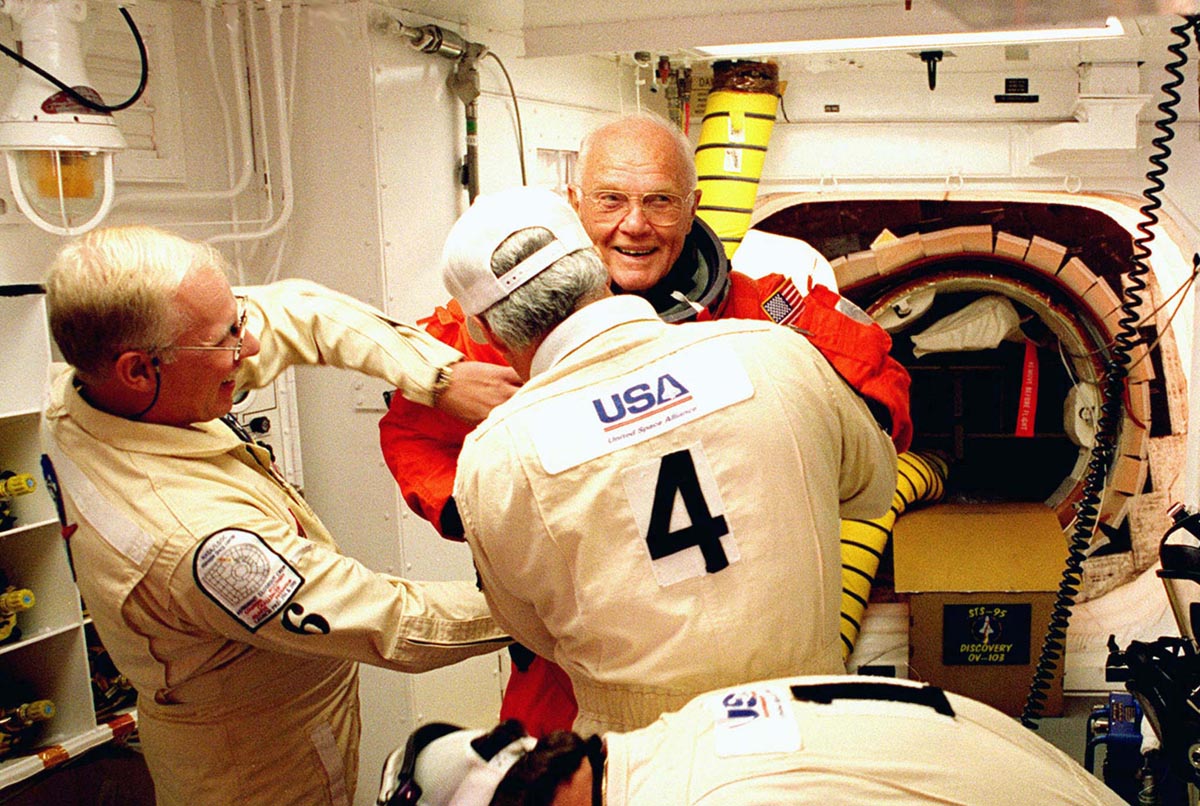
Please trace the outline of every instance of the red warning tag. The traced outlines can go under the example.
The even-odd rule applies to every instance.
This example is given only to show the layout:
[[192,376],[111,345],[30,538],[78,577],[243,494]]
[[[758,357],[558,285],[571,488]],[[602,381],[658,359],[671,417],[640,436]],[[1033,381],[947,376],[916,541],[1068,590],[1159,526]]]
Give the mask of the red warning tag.
[[1015,435],[1021,437],[1034,437],[1034,427],[1036,416],[1039,366],[1038,361],[1037,349],[1034,343],[1026,340],[1022,375],[1021,388]]

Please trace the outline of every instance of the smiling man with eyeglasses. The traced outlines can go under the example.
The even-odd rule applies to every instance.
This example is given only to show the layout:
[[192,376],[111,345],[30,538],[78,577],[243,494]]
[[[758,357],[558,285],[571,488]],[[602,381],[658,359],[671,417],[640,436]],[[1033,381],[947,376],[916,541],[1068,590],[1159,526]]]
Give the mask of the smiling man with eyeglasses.
[[[191,287],[211,279],[196,275],[184,279],[179,297],[182,306],[192,308],[189,319],[194,325],[177,340],[212,339],[214,343],[175,343],[150,350],[154,375],[154,394],[145,409],[132,415],[132,419],[170,424],[176,420],[204,421],[223,416],[232,408],[237,369],[243,356],[248,357],[258,354],[259,343],[252,334],[248,340],[245,327],[248,309],[243,298],[236,298],[235,319],[229,325],[228,302],[216,308],[207,303],[209,292],[220,293],[219,289],[198,289],[200,299],[207,301],[197,309]],[[163,395],[163,373],[181,380],[168,383],[167,394]],[[215,383],[202,383],[209,376]]]
[[346,295],[300,279],[247,288],[237,297],[227,281],[228,265],[216,249],[146,226],[94,230],[62,248],[46,280],[51,331],[69,366],[56,369],[45,414],[46,448],[63,494],[63,518],[80,590],[102,642],[138,692],[138,727],[159,806],[247,804],[348,806],[354,800],[359,744],[358,662],[415,673],[494,651],[506,644],[473,580],[427,583],[378,574],[345,555],[300,493],[274,469],[268,450],[245,439],[229,420],[236,389],[264,387],[291,364],[328,364],[381,377],[420,405],[440,403],[467,415],[453,378],[487,377],[501,386],[512,370],[460,360],[462,354]]
[[[651,120],[635,119],[596,130],[582,142],[578,163],[579,182],[569,188],[569,198],[601,255],[617,291],[644,293],[659,286],[680,257],[691,232],[700,197],[690,146]],[[695,277],[674,277],[670,291],[697,294],[683,284],[695,282]],[[704,246],[698,232],[692,250]]]

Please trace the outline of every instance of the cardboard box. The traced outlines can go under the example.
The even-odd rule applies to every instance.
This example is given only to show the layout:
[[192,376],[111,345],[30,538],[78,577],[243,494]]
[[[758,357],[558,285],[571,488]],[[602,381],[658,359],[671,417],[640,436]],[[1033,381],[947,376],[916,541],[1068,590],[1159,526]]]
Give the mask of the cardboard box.
[[[1067,556],[1066,540],[1055,512],[1042,503],[993,503],[985,504],[943,504],[905,513],[897,520],[893,535],[895,590],[910,595],[910,677],[977,699],[1016,717],[1023,711],[1042,647]],[[1057,716],[1062,714],[1062,675],[1065,659],[1061,654],[1040,715]]]

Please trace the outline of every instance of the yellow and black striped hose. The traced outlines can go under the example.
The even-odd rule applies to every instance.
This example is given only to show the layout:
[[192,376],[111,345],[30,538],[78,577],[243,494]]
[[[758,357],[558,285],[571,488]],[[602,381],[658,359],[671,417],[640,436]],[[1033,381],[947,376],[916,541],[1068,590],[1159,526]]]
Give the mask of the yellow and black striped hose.
[[841,525],[842,585],[841,638],[843,645],[843,661],[849,657],[857,640],[873,583],[885,548],[891,536],[896,519],[910,506],[917,503],[938,501],[944,495],[947,467],[945,460],[931,453],[905,452],[898,457],[897,486],[890,509],[884,516],[873,520],[843,519]]
[[721,241],[727,258],[731,258],[749,227],[768,145],[775,121],[779,93],[776,64],[756,62],[716,62],[713,67],[713,85],[707,99],[695,159],[701,196],[697,216],[712,228]]
[[[768,62],[732,61],[714,63],[712,89],[709,93],[695,157],[701,198],[697,216],[712,228],[722,242],[727,257],[732,258],[749,226],[775,117],[780,92],[776,65]],[[897,517],[912,503],[938,500],[943,496],[947,469],[945,461],[931,454],[905,452],[899,457],[897,486],[890,511],[877,520],[843,520],[841,528],[842,582],[841,638],[843,643],[843,659],[848,658],[858,637],[875,574]]]

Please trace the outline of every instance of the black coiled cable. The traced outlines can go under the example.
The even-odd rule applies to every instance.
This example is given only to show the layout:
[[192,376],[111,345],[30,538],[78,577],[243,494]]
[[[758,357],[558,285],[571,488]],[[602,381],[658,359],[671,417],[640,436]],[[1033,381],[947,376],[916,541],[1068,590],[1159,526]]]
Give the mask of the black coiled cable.
[[93,111],[105,114],[123,110],[133,105],[141,96],[146,88],[148,77],[148,56],[143,39],[127,10],[122,5],[119,9],[133,36],[139,52],[141,66],[138,86],[130,97],[118,104],[108,105],[82,94],[36,64],[26,59],[20,54],[0,44],[0,51],[25,67],[35,72],[44,79],[57,87],[76,102]]
[[1122,411],[1123,391],[1131,350],[1141,340],[1136,327],[1142,291],[1146,288],[1145,276],[1151,270],[1147,261],[1154,235],[1150,228],[1159,222],[1157,211],[1162,205],[1159,194],[1165,187],[1162,177],[1168,172],[1167,159],[1171,153],[1168,143],[1175,137],[1173,126],[1178,119],[1175,109],[1181,99],[1176,89],[1185,81],[1180,68],[1189,61],[1184,49],[1192,42],[1191,30],[1200,31],[1200,17],[1185,17],[1184,21],[1170,29],[1178,40],[1167,47],[1176,59],[1164,67],[1170,77],[1161,88],[1167,98],[1157,106],[1163,116],[1154,125],[1162,133],[1151,141],[1156,151],[1148,158],[1154,167],[1145,175],[1149,186],[1142,192],[1146,202],[1140,209],[1143,219],[1135,228],[1142,234],[1133,241],[1132,267],[1127,274],[1114,346],[1105,364],[1101,406],[1094,446],[1089,462],[1062,578],[1057,592],[1046,635],[1021,718],[1023,725],[1034,729],[1062,656],[1072,607],[1080,585],[1083,564],[1097,520],[1103,490],[1116,448],[1118,426]]

